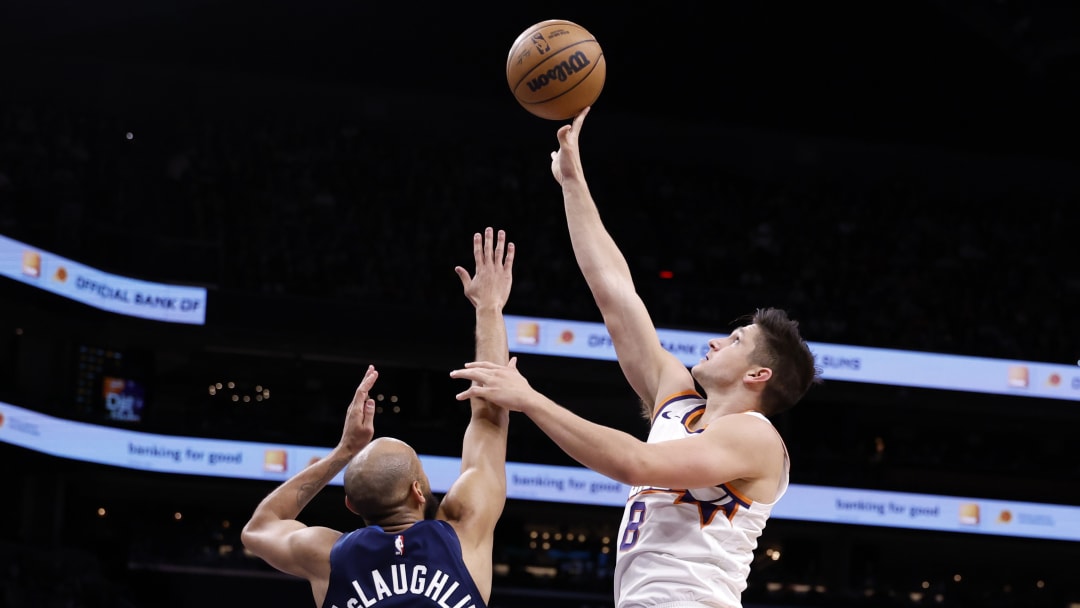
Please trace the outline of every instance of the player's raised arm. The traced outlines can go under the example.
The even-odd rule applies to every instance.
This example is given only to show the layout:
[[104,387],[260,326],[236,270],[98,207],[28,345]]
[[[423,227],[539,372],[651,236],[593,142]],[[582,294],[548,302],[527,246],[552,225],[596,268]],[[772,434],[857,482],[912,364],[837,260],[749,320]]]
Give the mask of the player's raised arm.
[[599,308],[614,345],[619,363],[630,384],[643,401],[651,405],[659,398],[676,392],[693,389],[694,383],[685,365],[661,346],[654,324],[644,303],[637,292],[626,259],[605,227],[584,175],[578,143],[588,107],[569,124],[558,129],[559,150],[552,153],[552,172],[562,189],[567,224],[576,260]]
[[[463,557],[478,587],[485,595],[490,593],[494,528],[505,504],[506,490],[505,469],[509,411],[489,403],[481,398],[470,399],[471,418],[463,439],[461,475],[448,492],[441,506],[442,515],[457,529],[462,545]],[[473,236],[473,249],[476,268],[473,277],[461,266],[454,268],[461,280],[466,297],[474,304],[476,316],[476,359],[506,364],[508,357],[508,346],[503,309],[510,294],[515,245],[506,241],[504,230],[496,232],[489,226],[482,235],[478,233]]]
[[373,438],[375,403],[368,395],[378,376],[374,366],[369,366],[347,410],[341,439],[328,456],[310,465],[280,485],[262,500],[241,532],[241,540],[246,549],[280,571],[307,579],[311,585],[316,604],[322,606],[330,575],[330,550],[341,534],[338,530],[317,526],[308,526],[296,519],[307,505]]

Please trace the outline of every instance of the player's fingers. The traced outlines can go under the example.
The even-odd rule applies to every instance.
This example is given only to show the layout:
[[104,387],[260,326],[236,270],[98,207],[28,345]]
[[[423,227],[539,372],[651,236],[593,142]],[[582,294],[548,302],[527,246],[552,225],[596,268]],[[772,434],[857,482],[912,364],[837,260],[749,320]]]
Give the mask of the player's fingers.
[[516,248],[513,242],[511,242],[506,245],[506,252],[505,259],[503,264],[506,271],[510,272],[512,269],[514,259],[516,251]]
[[464,288],[467,288],[471,282],[471,277],[467,270],[460,266],[456,266],[454,269],[455,272],[459,277],[461,281]]
[[450,371],[450,376],[451,378],[475,381],[480,371],[472,369],[458,369]]
[[585,118],[589,112],[592,106],[586,106],[574,119],[572,125],[572,129],[575,133],[580,134]]
[[557,137],[560,144],[565,144],[568,139],[569,135],[573,129],[573,124],[568,124],[561,126],[557,132]]
[[375,370],[373,365],[369,365],[364,377],[358,386],[355,393],[354,398],[361,401],[366,398],[366,394],[373,386],[378,376],[378,372]]
[[505,230],[498,230],[494,250],[494,261],[499,264],[503,261],[505,249],[506,235]]
[[495,253],[495,241],[493,228],[488,227],[485,228],[484,237],[483,258],[485,264],[489,264],[493,261]]
[[465,369],[494,369],[502,366],[496,364],[489,361],[472,361],[465,364]]
[[483,261],[483,234],[476,232],[473,237],[473,246],[474,262],[479,266]]

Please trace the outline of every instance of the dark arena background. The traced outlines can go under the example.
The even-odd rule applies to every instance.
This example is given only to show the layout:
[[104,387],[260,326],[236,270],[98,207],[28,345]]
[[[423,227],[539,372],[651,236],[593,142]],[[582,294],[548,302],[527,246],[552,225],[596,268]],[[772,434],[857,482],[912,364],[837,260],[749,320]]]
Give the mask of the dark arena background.
[[[152,608],[312,605],[308,587],[244,553],[238,529],[279,479],[161,471],[128,439],[126,465],[99,459],[112,436],[331,448],[340,435],[341,416],[368,362],[380,368],[377,433],[405,438],[424,455],[456,457],[467,413],[447,372],[472,357],[473,314],[452,267],[472,267],[470,235],[488,226],[506,229],[519,250],[508,314],[593,324],[601,321],[573,258],[550,158],[559,124],[528,115],[512,98],[503,72],[509,45],[530,24],[553,17],[578,22],[597,36],[608,63],[607,81],[581,137],[584,166],[605,222],[623,248],[657,327],[718,335],[759,305],[789,308],[811,342],[959,365],[888,366],[876,380],[850,379],[866,362],[858,356],[825,358],[827,381],[775,422],[790,447],[793,485],[838,492],[822,506],[792,496],[762,536],[744,600],[747,608],[801,606],[1080,607],[1080,465],[1076,437],[1080,424],[1080,277],[1079,262],[1080,11],[1074,2],[931,0],[824,3],[416,3],[277,0],[6,0],[0,7],[0,259],[0,449],[5,481],[0,508],[0,606]],[[494,607],[612,607],[611,545],[622,509],[615,505],[548,501],[512,496],[496,533]],[[635,399],[614,361],[522,352],[520,366],[536,387],[588,418],[645,436]],[[53,256],[109,276],[206,290],[202,323],[177,323],[102,309],[52,290],[68,275],[37,276],[35,255]],[[527,418],[513,417],[508,461],[554,467],[575,467]],[[944,526],[924,527],[918,517],[875,519],[875,508],[899,497],[962,501],[959,511],[925,506]],[[329,486],[300,517],[307,523],[350,528],[340,486]],[[49,450],[36,447],[53,428],[69,429]],[[79,277],[82,295],[116,293]]]

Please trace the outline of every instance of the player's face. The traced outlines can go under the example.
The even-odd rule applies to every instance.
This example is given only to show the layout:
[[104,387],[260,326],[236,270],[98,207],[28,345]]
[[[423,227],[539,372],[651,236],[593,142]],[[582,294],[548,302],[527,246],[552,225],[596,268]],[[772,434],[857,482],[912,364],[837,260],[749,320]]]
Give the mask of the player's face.
[[709,341],[709,352],[692,369],[693,376],[704,386],[722,384],[739,380],[744,372],[751,364],[751,357],[760,329],[752,324],[737,329],[725,338],[715,338]]

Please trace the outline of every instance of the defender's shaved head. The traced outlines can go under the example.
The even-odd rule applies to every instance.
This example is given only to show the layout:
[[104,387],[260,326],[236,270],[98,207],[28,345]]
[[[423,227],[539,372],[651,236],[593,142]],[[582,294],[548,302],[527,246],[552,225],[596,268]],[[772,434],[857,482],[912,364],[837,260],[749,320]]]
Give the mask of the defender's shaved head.
[[405,442],[393,438],[383,437],[374,440],[354,457],[346,469],[344,476],[344,490],[351,506],[367,523],[377,525],[408,506],[410,493],[414,482],[419,482],[427,503],[425,507],[425,516],[432,517],[437,509],[438,502],[431,493],[428,480],[416,451]]

